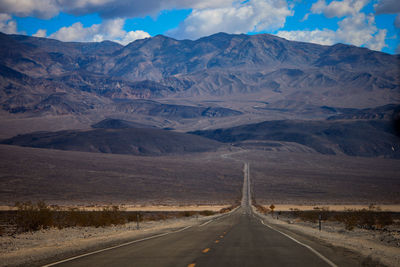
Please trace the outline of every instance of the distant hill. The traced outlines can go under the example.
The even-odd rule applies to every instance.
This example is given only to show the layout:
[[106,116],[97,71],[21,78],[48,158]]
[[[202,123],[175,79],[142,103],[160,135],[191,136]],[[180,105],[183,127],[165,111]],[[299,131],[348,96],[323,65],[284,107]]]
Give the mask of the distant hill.
[[130,128],[116,127],[113,129],[98,129],[86,131],[76,131],[40,132],[29,134],[19,135],[7,140],[3,140],[1,144],[15,145],[28,147],[43,148],[78,151],[120,154],[145,155],[150,156],[170,154],[175,154],[214,151],[224,144],[198,136],[158,129]]
[[129,121],[118,119],[107,118],[91,126],[92,128],[111,129],[116,129],[135,128],[155,128],[154,126],[148,125],[143,124]]
[[373,108],[361,109],[339,108],[332,108],[330,109],[338,115],[334,115],[327,118],[329,120],[361,120],[359,119],[368,120],[372,120],[379,119],[390,120],[394,119],[395,114],[400,111],[400,105],[391,104],[387,105]]
[[396,136],[396,132],[392,122],[393,121],[383,120],[317,121],[279,120],[281,121],[267,121],[260,123],[244,125],[232,128],[201,131],[196,131],[191,133],[222,142],[229,143],[237,143],[248,140],[255,140],[278,141],[292,142],[307,146],[322,154],[339,154],[343,153],[350,156],[379,157],[383,157],[400,158],[400,138]]

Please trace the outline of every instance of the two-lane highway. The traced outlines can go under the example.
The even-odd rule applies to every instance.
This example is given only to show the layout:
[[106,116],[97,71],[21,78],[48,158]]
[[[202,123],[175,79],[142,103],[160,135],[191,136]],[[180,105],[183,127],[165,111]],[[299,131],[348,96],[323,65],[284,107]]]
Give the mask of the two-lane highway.
[[[145,240],[138,241],[115,248],[88,255],[81,256],[61,262],[48,265],[46,266],[80,266],[84,267],[93,266],[208,266],[324,266],[337,266],[331,258],[341,256],[333,251],[332,255],[323,255],[316,250],[305,244],[267,226],[251,209],[250,180],[250,165],[246,163],[244,167],[244,174],[243,193],[241,206],[237,210],[212,221]],[[341,266],[355,266],[356,262],[351,260],[347,261],[340,259]]]

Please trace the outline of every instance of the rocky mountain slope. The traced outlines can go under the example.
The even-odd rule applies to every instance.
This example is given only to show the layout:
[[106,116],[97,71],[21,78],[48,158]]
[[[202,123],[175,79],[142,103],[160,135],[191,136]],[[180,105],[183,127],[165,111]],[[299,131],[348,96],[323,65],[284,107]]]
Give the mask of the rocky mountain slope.
[[[387,54],[353,46],[339,44],[332,46],[325,46],[290,41],[267,34],[255,35],[233,35],[221,33],[202,38],[194,41],[186,40],[181,41],[159,35],[154,37],[135,41],[125,46],[107,41],[99,43],[67,43],[49,39],[15,35],[0,34],[0,104],[4,110],[14,113],[42,111],[44,105],[49,107],[53,113],[67,113],[101,108],[108,105],[113,105],[112,99],[151,99],[167,97],[198,97],[219,98],[230,96],[254,94],[278,105],[290,100],[301,103],[326,104],[331,106],[368,107],[394,103],[399,100],[399,74],[400,56]],[[63,108],[58,106],[71,105],[69,95],[85,104],[69,108]],[[67,94],[66,99],[51,101],[45,100],[59,93]]]
[[343,44],[328,46],[290,41],[269,34],[252,35],[220,33],[194,40],[177,40],[161,35],[136,41],[124,46],[112,42],[90,43],[64,42],[49,39],[0,33],[0,121],[4,127],[0,133],[4,143],[17,145],[82,151],[154,155],[211,150],[221,145],[217,142],[191,135],[162,130],[161,128],[176,129],[183,133],[188,131],[223,142],[237,143],[250,140],[261,141],[295,142],[321,153],[366,156],[398,157],[399,142],[395,132],[398,128],[391,120],[400,120],[392,114],[398,114],[400,99],[400,55],[392,55]]

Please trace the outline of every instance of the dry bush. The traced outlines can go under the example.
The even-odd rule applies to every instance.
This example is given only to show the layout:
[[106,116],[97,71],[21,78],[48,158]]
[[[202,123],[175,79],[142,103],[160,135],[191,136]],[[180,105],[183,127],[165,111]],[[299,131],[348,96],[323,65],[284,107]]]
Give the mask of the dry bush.
[[183,211],[183,216],[186,217],[190,217],[198,213],[194,211]]
[[258,204],[254,204],[253,206],[255,206],[256,210],[261,213],[264,214],[268,213],[270,210],[267,208],[263,206]]
[[203,210],[205,211],[200,211],[199,214],[203,216],[210,216],[216,214],[216,212],[208,210]]
[[143,221],[143,215],[139,212],[129,212],[126,217],[128,222],[137,222],[139,219],[139,223],[141,221]]
[[[122,210],[117,206],[105,207],[100,211],[86,211],[75,208],[71,208],[67,210],[62,210],[57,206],[49,206],[41,200],[35,204],[31,202],[16,203],[17,211],[9,218],[4,217],[4,220],[10,225],[16,225],[17,232],[35,231],[52,227],[61,229],[68,227],[103,227],[124,224],[128,222],[153,221],[164,220],[170,218],[175,218],[190,217],[196,215],[210,216],[217,213],[209,210],[200,211],[154,212],[137,212]],[[0,229],[0,235],[6,230]]]
[[393,224],[393,220],[392,216],[390,212],[382,212],[369,209],[355,210],[350,209],[335,215],[336,220],[344,223],[347,230],[351,230],[355,227],[366,229],[380,229],[386,226]]
[[291,215],[296,218],[300,218],[301,220],[316,223],[320,218],[324,221],[328,220],[333,221],[337,221],[343,223],[346,230],[353,230],[355,227],[372,230],[375,229],[381,229],[386,226],[394,223],[392,215],[390,212],[382,212],[380,208],[375,206],[370,206],[369,209],[360,209],[362,210],[349,209],[341,212],[331,211],[327,208],[315,208],[311,211],[301,211],[297,209],[291,209]]
[[22,203],[18,202],[14,205],[17,207],[17,212],[16,219],[17,229],[21,231],[36,231],[40,229],[46,229],[50,227],[54,226],[53,213],[54,211],[42,201],[40,201],[35,204],[31,202],[24,202]]
[[26,232],[27,231],[35,231],[52,227],[62,228],[79,226],[82,227],[90,226],[101,227],[126,223],[126,216],[120,211],[118,206],[106,207],[101,211],[84,211],[74,208],[70,209],[67,211],[60,211],[59,207],[55,206],[51,208],[45,203],[42,200],[34,204],[32,202],[16,203],[17,211],[15,220],[18,231]]
[[231,211],[237,207],[240,206],[240,202],[235,202],[234,204],[229,206],[229,207],[223,208],[218,212],[220,213],[226,213]]

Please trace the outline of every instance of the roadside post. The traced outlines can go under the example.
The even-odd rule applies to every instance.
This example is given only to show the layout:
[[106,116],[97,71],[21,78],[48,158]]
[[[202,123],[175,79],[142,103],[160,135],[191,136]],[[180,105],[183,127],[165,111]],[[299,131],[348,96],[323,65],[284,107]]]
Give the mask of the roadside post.
[[320,232],[322,227],[321,223],[322,217],[320,213],[319,216],[319,230]]

